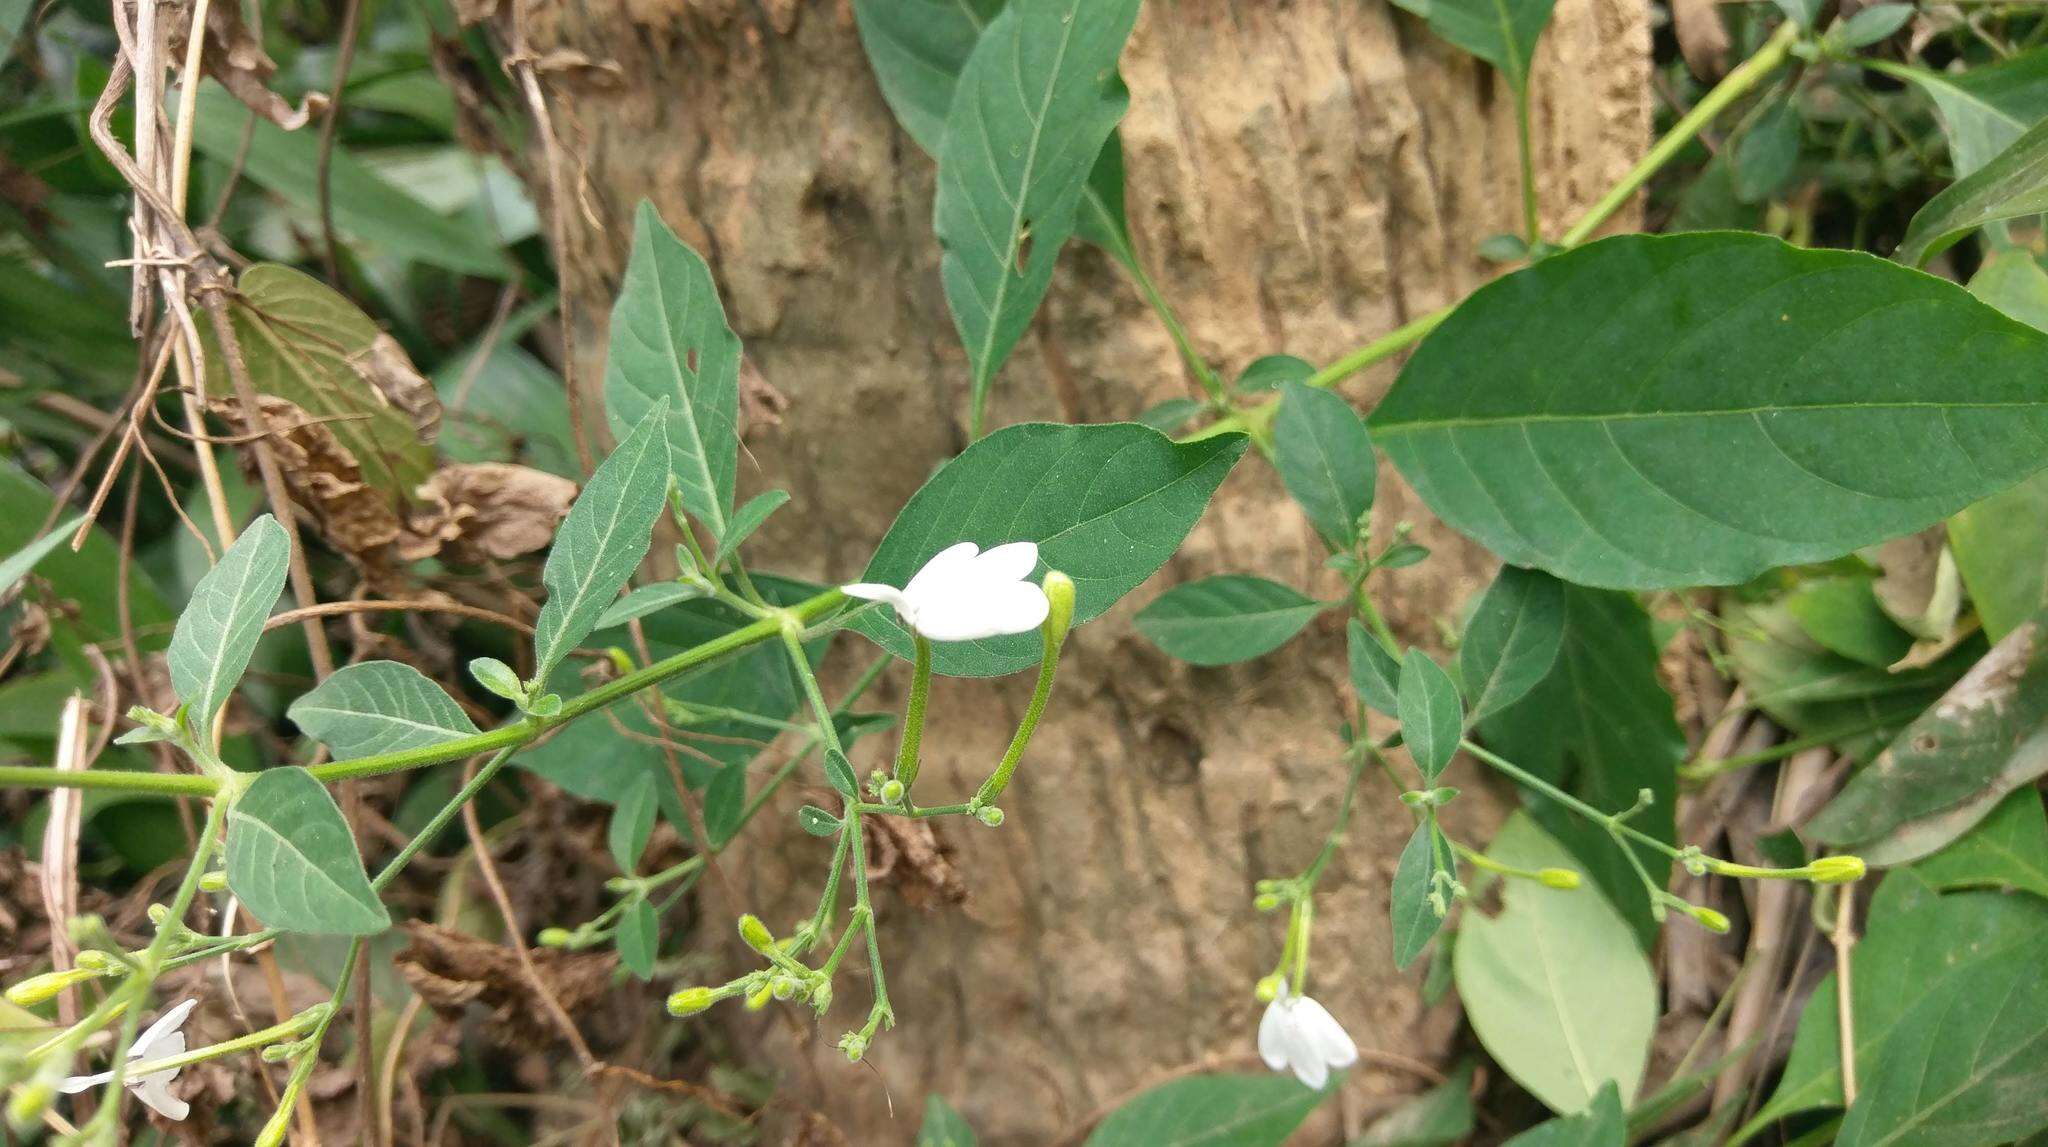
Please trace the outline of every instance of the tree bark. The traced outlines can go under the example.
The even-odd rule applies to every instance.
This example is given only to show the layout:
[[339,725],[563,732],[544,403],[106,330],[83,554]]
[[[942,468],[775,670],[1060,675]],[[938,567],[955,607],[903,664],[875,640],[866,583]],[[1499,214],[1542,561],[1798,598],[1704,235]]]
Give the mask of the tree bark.
[[[1049,1143],[1130,1091],[1198,1060],[1253,1069],[1254,981],[1277,959],[1282,922],[1251,910],[1253,881],[1300,871],[1321,843],[1343,786],[1337,729],[1348,715],[1340,618],[1328,615],[1289,649],[1243,667],[1202,671],[1172,662],[1133,633],[1129,615],[1168,584],[1217,571],[1255,572],[1329,595],[1319,544],[1264,462],[1248,458],[1179,557],[1121,608],[1075,635],[1048,716],[995,830],[947,820],[936,836],[968,893],[964,904],[913,907],[899,888],[907,860],[881,881],[878,903],[898,1026],[855,1068],[832,1045],[866,1013],[865,983],[854,974],[822,1027],[783,1011],[723,1015],[743,1058],[779,1076],[781,1098],[822,1114],[860,1145],[910,1143],[927,1092],[954,1102],[991,1146]],[[519,14],[536,57],[566,49],[602,66],[543,73],[571,182],[562,278],[578,318],[585,394],[601,376],[602,324],[625,261],[633,206],[644,196],[709,260],[751,362],[790,402],[778,425],[756,424],[747,439],[741,494],[779,484],[796,497],[758,544],[757,564],[823,580],[851,580],[908,495],[963,442],[967,368],[944,303],[931,224],[933,165],[894,125],[866,65],[845,0],[585,0]],[[1139,254],[1211,362],[1228,375],[1276,351],[1321,362],[1465,294],[1492,273],[1474,249],[1520,219],[1512,98],[1496,76],[1381,0],[1154,0],[1126,52],[1129,215]],[[1455,1030],[1455,1014],[1422,1006],[1417,975],[1392,968],[1386,898],[1394,860],[1412,822],[1383,780],[1369,776],[1352,831],[1319,896],[1313,990],[1350,1029],[1369,1056],[1303,1142],[1334,1142],[1337,1115],[1351,1122],[1423,1081],[1378,1052],[1431,1061]],[[996,383],[990,425],[1035,418],[1116,421],[1195,387],[1165,334],[1114,263],[1078,243],[1067,251],[1039,322]],[[1628,168],[1648,140],[1648,28],[1641,0],[1562,0],[1535,62],[1534,159],[1546,227],[1554,235]],[[1440,646],[1439,628],[1491,575],[1492,559],[1436,524],[1387,468],[1373,519],[1379,538],[1411,519],[1433,558],[1385,577],[1381,595],[1403,637]],[[934,693],[921,792],[927,802],[969,793],[999,754],[1031,685],[1028,674],[1000,683],[941,682]],[[781,929],[813,906],[830,848],[790,823],[811,792],[789,791],[722,865],[753,909]],[[1482,843],[1501,802],[1461,763],[1453,832]],[[1385,368],[1346,389],[1368,403],[1393,377]],[[887,756],[879,737],[855,754],[863,775]],[[877,704],[901,703],[902,671],[874,694]],[[724,952],[716,977],[744,966]]]

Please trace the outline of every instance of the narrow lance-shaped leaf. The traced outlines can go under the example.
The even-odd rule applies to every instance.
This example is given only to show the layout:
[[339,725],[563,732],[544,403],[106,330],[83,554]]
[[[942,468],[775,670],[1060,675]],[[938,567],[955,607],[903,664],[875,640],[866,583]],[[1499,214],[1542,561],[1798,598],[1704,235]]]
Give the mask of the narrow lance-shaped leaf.
[[954,91],[941,150],[933,223],[943,250],[941,270],[946,296],[969,359],[976,431],[989,385],[1028,325],[1045,293],[1060,250],[1074,231],[1078,207],[1094,162],[1129,101],[1115,68],[1138,9],[1138,0],[1012,0],[979,37]]
[[0,597],[4,597],[31,572],[39,562],[68,540],[84,519],[82,515],[61,525],[0,562]]
[[1399,857],[1392,885],[1390,905],[1395,963],[1398,969],[1408,967],[1443,926],[1450,907],[1449,891],[1439,886],[1455,875],[1452,848],[1431,815],[1419,822]]
[[292,932],[364,936],[378,933],[389,925],[388,913],[371,886],[350,829],[332,795],[306,770],[295,766],[274,768],[257,776],[228,812],[226,863],[229,888],[264,925]]
[[1458,749],[1463,729],[1463,711],[1457,686],[1434,660],[1417,648],[1409,648],[1402,663],[1398,689],[1398,707],[1404,741],[1426,784],[1433,785]]
[[410,666],[390,661],[371,661],[342,668],[292,703],[287,714],[305,733],[328,747],[336,761],[428,747],[475,734],[479,731],[457,703],[440,686]]
[[[861,580],[901,586],[937,552],[961,540],[989,546],[1018,541],[1037,542],[1044,566],[1066,572],[1076,583],[1075,625],[1094,619],[1151,575],[1179,548],[1218,486],[1245,449],[1248,440],[1235,434],[1181,445],[1144,426],[1129,423],[1073,426],[1039,423],[1007,427],[983,439],[946,464],[912,497],[884,537]],[[934,670],[952,676],[991,676],[1018,671],[1039,661],[1042,642],[1036,633],[977,641],[944,643],[935,648]],[[912,655],[911,637],[883,610],[863,614],[853,625],[901,657]]]
[[685,508],[718,540],[728,531],[737,468],[740,343],[728,324],[707,264],[696,252],[674,235],[651,205],[643,201],[636,214],[634,243],[623,285],[613,309],[604,388],[607,409],[615,434],[640,424],[655,407],[666,403],[667,464],[673,473]]
[[1955,285],[1860,253],[1800,249],[1760,235],[1712,234],[1613,237],[1541,262],[1482,287],[1425,341],[1370,420],[1375,440],[1439,516],[1516,565],[1540,567],[1581,585],[1653,590],[1741,582],[1777,566],[1827,559],[1927,525],[2048,463],[2047,336],[2002,316]]
[[1364,422],[1346,400],[1331,392],[1288,381],[1283,388],[1283,400],[1273,422],[1275,464],[1287,489],[1325,540],[1340,550],[1348,550],[1358,540],[1360,519],[1370,510],[1375,490],[1376,460]]
[[1986,163],[1933,198],[1915,214],[1895,256],[1899,262],[1916,267],[1980,227],[1996,222],[2048,212],[2048,119],[2024,133]]
[[544,683],[562,658],[592,631],[649,549],[653,526],[662,511],[669,477],[668,446],[663,427],[669,420],[666,397],[655,401],[633,431],[597,469],[561,524],[541,575],[549,594],[536,623],[534,682]]
[[1223,575],[1176,586],[1148,605],[1134,620],[1140,632],[1172,656],[1197,665],[1225,665],[1265,655],[1285,644],[1326,608],[1324,604],[1280,583],[1247,575]]
[[267,514],[255,519],[209,572],[200,579],[176,625],[166,656],[174,694],[189,710],[192,728],[203,735],[240,680],[256,647],[265,623],[284,586],[291,548],[283,527]]
[[625,793],[614,807],[607,835],[607,845],[621,872],[628,875],[635,873],[652,831],[658,809],[656,775],[650,772],[642,775]]
[[624,911],[620,918],[616,944],[622,965],[637,978],[644,981],[652,978],[658,953],[658,918],[654,906],[643,898]]
[[593,629],[600,630],[623,625],[683,602],[692,601],[709,596],[710,589],[701,583],[669,581],[653,583],[635,588],[611,604],[597,620]]
[[1974,65],[1961,72],[1935,71],[1892,62],[1874,56],[1858,60],[1864,67],[1915,84],[1938,107],[1955,175],[1960,178],[1977,170],[2036,123],[2048,117],[2048,50],[2038,48],[2007,59]]

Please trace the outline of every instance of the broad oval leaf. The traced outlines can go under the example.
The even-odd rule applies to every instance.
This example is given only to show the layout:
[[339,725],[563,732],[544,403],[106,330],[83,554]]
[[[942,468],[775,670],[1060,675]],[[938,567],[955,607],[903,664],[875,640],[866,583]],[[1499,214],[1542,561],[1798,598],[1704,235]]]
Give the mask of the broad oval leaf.
[[1347,626],[1347,654],[1351,680],[1361,702],[1375,711],[1398,718],[1400,663],[1367,629],[1361,621],[1354,619]]
[[1275,465],[1286,487],[1324,539],[1339,550],[1349,550],[1358,540],[1360,519],[1370,511],[1375,490],[1376,460],[1363,418],[1338,394],[1289,381],[1283,388],[1283,398],[1273,423]]
[[1448,914],[1449,898],[1439,887],[1439,874],[1455,877],[1455,862],[1452,849],[1432,817],[1425,817],[1416,827],[1399,858],[1392,885],[1390,907],[1395,965],[1404,969],[1409,966],[1441,928]]
[[[1613,1083],[1625,1104],[1633,1101],[1642,1078],[1658,1010],[1655,978],[1628,924],[1596,889],[1556,890],[1530,880],[1504,881],[1501,911],[1493,917],[1472,910],[1463,916],[1453,957],[1455,982],[1476,1034],[1503,1069],[1554,1111],[1564,1115],[1585,1109],[1605,1084]],[[1503,825],[1487,855],[1516,868],[1571,867],[1572,859],[1557,842],[1544,835],[1526,815],[1518,812]]]
[[[1094,619],[1151,575],[1178,549],[1249,440],[1233,434],[1181,445],[1139,424],[1064,425],[1039,423],[1010,426],[986,437],[943,466],[907,503],[878,547],[861,580],[901,586],[937,552],[963,539],[988,546],[1015,541],[1036,541],[1045,567],[1066,572],[1076,583],[1075,625]],[[1040,660],[1042,640],[1034,633],[971,642],[939,643],[934,652],[935,671],[951,676],[996,676],[1024,668]],[[912,639],[885,610],[865,613],[853,626],[899,656],[911,657]]]
[[633,431],[596,470],[560,525],[541,575],[549,594],[536,623],[534,681],[544,683],[568,652],[591,633],[649,549],[654,524],[663,510],[669,477],[668,444],[663,425],[671,422],[666,397],[654,401]]
[[1457,652],[1460,674],[1471,707],[1470,722],[1475,724],[1521,699],[1549,673],[1562,646],[1565,626],[1565,604],[1562,584],[1547,575],[1504,565],[1474,609]]
[[1205,1075],[1169,1082],[1142,1093],[1105,1118],[1085,1142],[1085,1147],[1192,1147],[1221,1144],[1231,1147],[1279,1147],[1333,1089],[1311,1090],[1290,1077],[1275,1075]]
[[837,816],[817,806],[805,805],[798,810],[798,824],[809,835],[824,837],[833,835],[840,831],[841,821]]
[[947,116],[934,205],[934,227],[942,248],[941,272],[947,299],[971,365],[972,427],[978,433],[987,389],[1042,301],[1060,250],[1075,230],[1077,210],[1097,157],[1129,101],[1116,67],[1140,0],[1012,0],[982,33],[961,71]]
[[947,118],[958,77],[985,28],[1003,9],[1003,0],[854,0],[853,8],[860,39],[885,100],[906,134],[928,155],[938,155],[945,136]]
[[836,791],[850,798],[858,798],[859,791],[857,779],[850,762],[843,752],[835,748],[827,748],[824,757],[824,770],[829,783]]
[[1173,587],[1140,612],[1134,621],[1140,632],[1173,657],[1198,665],[1216,666],[1245,661],[1274,651],[1297,634],[1325,608],[1324,604],[1280,583],[1249,575],[1220,575]]
[[258,775],[227,813],[226,866],[229,888],[263,924],[289,932],[365,936],[384,931],[390,917],[370,884],[351,831],[333,797],[308,770],[296,766],[275,768]]
[[410,666],[390,661],[374,661],[343,667],[291,704],[287,715],[303,732],[327,746],[336,761],[433,746],[476,734],[478,730],[458,704],[440,686]]
[[1610,238],[1551,258],[1483,287],[1430,335],[1370,420],[1374,439],[1438,515],[1516,565],[1537,566],[1581,585],[1662,589],[1742,582],[1775,566],[1821,560],[1922,527],[2039,469],[2048,432],[2048,337],[1996,313],[1953,284],[1852,252],[1803,250],[1761,235],[1713,233]]
[[176,625],[166,656],[174,694],[189,711],[191,728],[203,738],[248,666],[266,622],[285,584],[291,547],[283,527],[267,513],[251,523],[211,570],[200,579]]
[[1457,685],[1441,667],[1419,648],[1409,647],[1401,665],[1397,703],[1404,741],[1426,784],[1433,785],[1458,749],[1464,726],[1464,715]]
[[2048,212],[2048,119],[2026,131],[1987,162],[1934,197],[1913,216],[1895,257],[1901,263],[1917,267],[1983,225]]
[[650,204],[643,200],[636,214],[634,241],[623,284],[612,311],[604,390],[607,411],[615,434],[637,426],[655,409],[666,406],[667,464],[675,477],[685,509],[707,528],[715,542],[725,536],[731,518],[738,449],[738,382],[742,346],[728,323],[707,263],[671,231]]

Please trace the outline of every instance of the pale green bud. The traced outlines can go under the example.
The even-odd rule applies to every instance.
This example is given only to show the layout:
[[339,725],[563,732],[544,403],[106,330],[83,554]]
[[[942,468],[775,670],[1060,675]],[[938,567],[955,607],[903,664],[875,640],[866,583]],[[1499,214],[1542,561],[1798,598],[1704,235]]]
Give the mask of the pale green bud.
[[758,953],[768,956],[774,948],[775,942],[774,938],[764,923],[757,917],[751,914],[745,914],[738,919],[739,932],[745,942]]
[[1814,882],[1827,884],[1850,883],[1860,880],[1867,874],[1867,866],[1862,858],[1852,855],[1838,855],[1818,858],[1807,866],[1810,874],[1809,879]]
[[879,796],[882,803],[891,805],[899,803],[903,798],[905,789],[900,781],[892,778],[883,782],[879,789]]
[[39,1078],[16,1087],[7,1104],[7,1116],[9,1123],[18,1128],[25,1128],[33,1124],[41,1117],[56,1095],[56,1089],[52,1083]]
[[750,1010],[758,1011],[766,1007],[772,998],[772,988],[765,983],[748,996],[744,1005]]
[[787,1002],[795,998],[798,993],[799,985],[793,977],[784,975],[774,977],[769,984],[773,996],[777,1001]]
[[569,930],[559,927],[549,927],[541,930],[536,938],[539,945],[548,948],[563,948],[568,946],[572,939],[572,934]]
[[1257,911],[1264,912],[1272,912],[1279,908],[1285,901],[1276,893],[1262,893],[1255,897],[1254,906]]
[[1731,924],[1729,920],[1724,914],[1707,907],[1683,904],[1682,909],[1704,928],[1718,934],[1725,934],[1730,930]]
[[978,820],[984,825],[992,828],[1001,826],[1005,818],[1005,814],[999,807],[988,806],[978,810],[975,814]]
[[1261,978],[1256,984],[1254,995],[1259,1002],[1269,1003],[1277,998],[1284,984],[1284,978],[1278,974],[1272,974]]
[[1537,878],[1544,886],[1559,890],[1574,890],[1580,887],[1582,877],[1576,870],[1548,867],[1537,871]]
[[857,1033],[848,1033],[843,1036],[838,1045],[850,1063],[858,1063],[863,1058],[868,1046],[867,1038]]
[[26,1007],[46,1002],[73,985],[97,978],[99,973],[93,970],[75,969],[40,974],[19,982],[6,990],[4,998],[16,1005]]
[[1051,607],[1043,627],[1055,643],[1062,641],[1070,628],[1075,608],[1075,587],[1070,577],[1057,569],[1048,572],[1042,580],[1041,586]]
[[199,886],[204,892],[217,893],[225,890],[228,886],[226,872],[218,870],[206,872],[200,879]]
[[122,966],[122,962],[109,953],[96,949],[86,949],[79,952],[74,959],[75,966],[80,969],[101,972],[110,971]]
[[684,1017],[703,1012],[710,1008],[719,998],[718,994],[710,988],[698,986],[683,989],[670,995],[666,1002],[667,1011],[673,1016]]

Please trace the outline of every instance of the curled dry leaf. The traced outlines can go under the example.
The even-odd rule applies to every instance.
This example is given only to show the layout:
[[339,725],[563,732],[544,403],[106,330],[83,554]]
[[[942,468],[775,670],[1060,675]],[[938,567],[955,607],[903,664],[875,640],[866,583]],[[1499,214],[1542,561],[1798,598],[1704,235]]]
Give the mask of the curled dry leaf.
[[421,442],[433,443],[438,436],[442,419],[442,406],[432,382],[419,373],[400,343],[387,333],[379,332],[368,345],[347,357],[348,364],[386,402],[407,415]]
[[[521,1050],[541,1051],[554,1047],[560,1036],[521,968],[515,951],[448,928],[412,921],[404,927],[411,942],[394,960],[404,979],[431,1008],[452,1019],[473,1003],[489,1011],[484,1030],[495,1043]],[[535,969],[547,992],[572,1016],[589,1007],[609,990],[616,957],[608,953],[572,953],[544,948],[530,953]]]
[[[382,549],[400,538],[401,520],[388,497],[366,482],[355,454],[342,444],[328,423],[314,421],[306,411],[291,401],[268,395],[258,397],[270,433],[267,440],[294,501],[311,513],[327,543],[365,566],[383,564]],[[209,408],[241,435],[256,430],[237,401],[228,397],[214,397]],[[237,453],[246,473],[254,473],[254,455],[246,450]]]
[[516,558],[546,548],[579,490],[576,482],[536,469],[507,462],[445,465],[415,491],[421,505],[410,514],[401,554],[409,560],[440,552],[459,563]]
[[781,425],[782,415],[790,407],[790,399],[769,382],[750,358],[742,357],[738,382],[742,431],[743,435],[759,429]]
[[940,840],[929,821],[881,817],[864,818],[863,825],[871,829],[867,834],[869,874],[874,880],[893,880],[904,900],[915,908],[926,910],[961,904],[967,899],[968,891],[951,858],[952,848]]
[[[261,42],[244,24],[240,4],[211,4],[207,10],[206,31],[207,43],[203,58],[205,71],[251,111],[287,130],[299,129],[328,106],[327,94],[309,91],[297,108],[267,85],[278,68],[262,47]],[[185,57],[189,23],[172,21],[170,58],[181,61]]]

